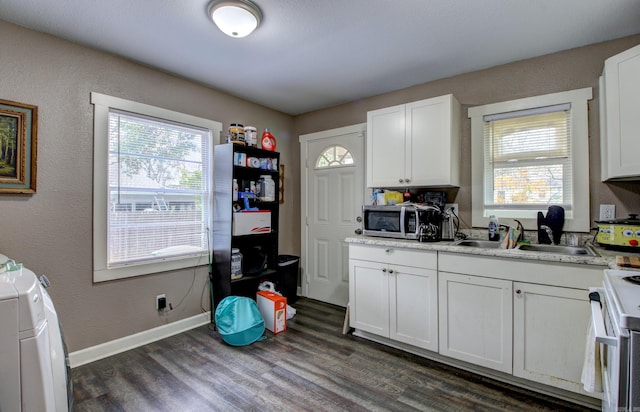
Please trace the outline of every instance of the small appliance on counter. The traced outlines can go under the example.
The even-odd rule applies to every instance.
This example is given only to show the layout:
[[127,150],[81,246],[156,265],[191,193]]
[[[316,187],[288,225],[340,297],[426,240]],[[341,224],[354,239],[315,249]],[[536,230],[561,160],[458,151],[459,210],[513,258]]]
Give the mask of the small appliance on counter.
[[436,242],[442,240],[442,212],[438,207],[429,205],[425,206],[416,206],[418,215],[419,227],[418,240],[421,242]]
[[[445,215],[438,206],[427,204],[407,204],[393,205],[363,205],[363,228],[362,233],[367,236],[416,240],[423,242],[434,242],[446,239],[453,238],[453,224],[450,218],[446,220],[447,226],[443,226],[445,221]],[[443,237],[445,227],[447,238]]]
[[595,221],[598,225],[598,232],[595,240],[602,246],[609,249],[634,252],[640,252],[640,221],[637,214],[630,214],[628,218],[604,221]]

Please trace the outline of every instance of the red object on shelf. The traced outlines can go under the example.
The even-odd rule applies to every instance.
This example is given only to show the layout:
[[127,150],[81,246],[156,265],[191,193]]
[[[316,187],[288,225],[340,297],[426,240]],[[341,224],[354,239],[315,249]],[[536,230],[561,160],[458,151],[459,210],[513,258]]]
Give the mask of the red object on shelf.
[[271,134],[268,128],[265,128],[265,129],[262,135],[261,141],[261,145],[262,149],[270,151],[275,151],[276,149],[276,141],[275,137]]

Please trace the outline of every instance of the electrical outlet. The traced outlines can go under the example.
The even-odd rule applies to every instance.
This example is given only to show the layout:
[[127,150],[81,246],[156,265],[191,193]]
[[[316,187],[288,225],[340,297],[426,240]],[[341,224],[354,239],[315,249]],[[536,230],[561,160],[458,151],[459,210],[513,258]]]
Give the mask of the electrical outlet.
[[166,309],[167,303],[166,298],[166,294],[161,294],[156,296],[156,307],[158,311],[162,311]]
[[599,219],[602,221],[607,220],[611,220],[615,219],[615,205],[605,204],[601,204],[600,206],[600,210]]
[[458,205],[457,203],[446,203],[444,209],[445,212],[449,211],[451,209],[455,215],[459,216],[459,212]]

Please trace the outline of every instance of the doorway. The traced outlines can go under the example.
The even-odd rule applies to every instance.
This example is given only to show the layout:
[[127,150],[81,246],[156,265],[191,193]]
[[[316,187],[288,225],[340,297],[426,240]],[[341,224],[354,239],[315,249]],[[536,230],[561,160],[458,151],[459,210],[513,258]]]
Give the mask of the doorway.
[[366,123],[300,136],[301,148],[301,247],[302,295],[311,298],[343,307],[347,305],[349,293],[348,246],[344,238],[354,235],[361,226],[357,219],[360,217],[365,194],[364,177],[365,158],[364,154]]

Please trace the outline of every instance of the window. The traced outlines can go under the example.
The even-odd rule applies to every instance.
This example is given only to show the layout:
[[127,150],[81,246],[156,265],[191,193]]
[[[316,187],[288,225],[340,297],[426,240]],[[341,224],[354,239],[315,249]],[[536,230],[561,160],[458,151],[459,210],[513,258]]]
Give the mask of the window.
[[187,267],[207,263],[209,232],[211,222],[212,170],[213,136],[218,136],[221,130],[220,123],[92,92],[92,102],[95,107],[94,142],[94,281],[102,281]]
[[576,90],[470,108],[468,113],[472,123],[472,227],[486,227],[490,215],[521,220],[526,229],[537,229],[537,211],[545,213],[550,205],[562,206],[565,210],[565,230],[580,231],[589,231],[588,118],[587,102],[591,97],[591,88]]
[[344,166],[352,166],[354,162],[353,158],[350,152],[344,147],[337,145],[326,148],[323,152],[318,158],[316,162],[316,168],[322,168]]

